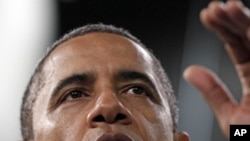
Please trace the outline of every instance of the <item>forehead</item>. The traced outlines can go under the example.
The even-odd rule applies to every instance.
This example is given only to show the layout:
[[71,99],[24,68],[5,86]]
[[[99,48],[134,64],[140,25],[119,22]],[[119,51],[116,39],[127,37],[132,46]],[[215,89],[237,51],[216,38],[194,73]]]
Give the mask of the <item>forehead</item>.
[[63,50],[67,49],[68,50],[75,50],[73,49],[79,50],[81,47],[81,49],[85,49],[85,51],[93,51],[91,50],[100,51],[107,50],[115,52],[118,51],[130,51],[131,54],[131,51],[140,50],[142,51],[142,48],[137,44],[131,40],[123,36],[116,34],[112,33],[108,33],[92,32],[94,33],[89,33],[75,37],[72,38],[65,42],[61,44],[57,48],[54,52]]
[[123,36],[111,33],[97,33],[90,33],[83,35],[75,37],[59,45],[50,55],[46,61],[44,67],[45,71],[55,78],[56,74],[70,75],[73,73],[82,73],[76,71],[81,71],[84,69],[97,69],[99,68],[104,69],[108,68],[109,70],[114,69],[112,70],[118,69],[122,67],[126,69],[134,69],[141,72],[148,71],[146,72],[152,75],[152,58],[147,51],[138,44],[131,40]]

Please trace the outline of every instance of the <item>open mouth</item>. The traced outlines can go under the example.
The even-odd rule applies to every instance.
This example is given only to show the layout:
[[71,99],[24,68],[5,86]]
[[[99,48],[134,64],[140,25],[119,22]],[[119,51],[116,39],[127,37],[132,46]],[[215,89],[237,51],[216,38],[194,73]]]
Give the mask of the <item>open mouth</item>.
[[108,133],[103,135],[96,141],[132,141],[132,139],[131,139],[127,136],[125,134],[117,133]]

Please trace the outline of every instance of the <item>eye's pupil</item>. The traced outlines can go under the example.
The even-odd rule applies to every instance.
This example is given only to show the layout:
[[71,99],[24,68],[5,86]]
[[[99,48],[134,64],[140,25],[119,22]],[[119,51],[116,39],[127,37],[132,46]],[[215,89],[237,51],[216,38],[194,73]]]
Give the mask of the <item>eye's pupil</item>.
[[73,91],[72,91],[70,95],[71,95],[72,98],[78,98],[82,96],[82,92],[79,90],[75,90]]
[[137,94],[142,94],[143,93],[143,89],[138,87],[134,87],[133,90],[134,93]]

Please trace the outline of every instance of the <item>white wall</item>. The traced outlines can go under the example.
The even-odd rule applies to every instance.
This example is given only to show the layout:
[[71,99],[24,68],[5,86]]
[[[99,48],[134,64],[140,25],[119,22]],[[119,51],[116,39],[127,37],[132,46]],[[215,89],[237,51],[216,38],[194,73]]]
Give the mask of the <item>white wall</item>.
[[19,119],[20,117],[20,110],[21,100],[25,87],[32,72],[36,64],[48,45],[54,37],[55,33],[55,5],[51,0],[0,0],[0,86],[1,90],[0,95],[0,141],[12,141],[21,140],[20,125]]

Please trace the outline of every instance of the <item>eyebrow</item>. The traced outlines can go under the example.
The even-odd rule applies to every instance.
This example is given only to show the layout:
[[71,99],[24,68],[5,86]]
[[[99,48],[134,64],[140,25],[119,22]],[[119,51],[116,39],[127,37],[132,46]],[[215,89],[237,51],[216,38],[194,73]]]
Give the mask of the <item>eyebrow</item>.
[[75,74],[65,78],[60,81],[59,82],[55,88],[52,93],[51,98],[52,99],[57,96],[57,95],[61,89],[69,85],[76,84],[82,84],[87,83],[93,81],[95,77],[94,78],[95,74],[91,72],[86,72],[88,73]]
[[122,71],[118,71],[118,73],[116,75],[116,79],[120,80],[129,81],[137,80],[141,80],[146,83],[148,84],[154,89],[156,88],[154,84],[149,77],[145,74],[137,71],[129,70],[120,70]]

